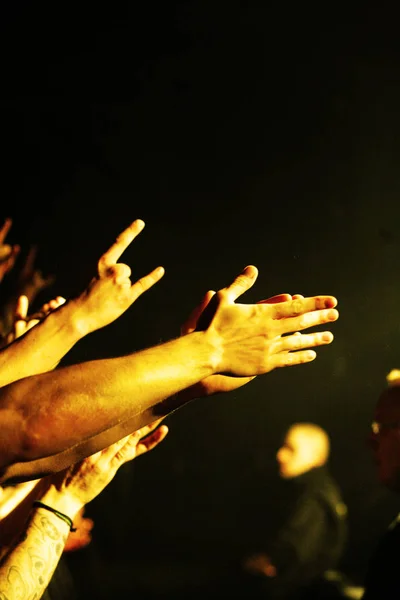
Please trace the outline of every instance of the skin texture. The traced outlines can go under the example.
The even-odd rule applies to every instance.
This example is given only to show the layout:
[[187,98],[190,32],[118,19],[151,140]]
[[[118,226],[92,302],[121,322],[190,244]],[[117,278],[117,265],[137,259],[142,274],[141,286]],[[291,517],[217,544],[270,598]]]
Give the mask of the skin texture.
[[[208,394],[237,386],[227,379],[220,380],[229,387],[215,386],[208,377],[218,375],[243,378],[242,385],[255,376],[267,373],[276,368],[304,364],[314,360],[317,354],[310,348],[331,343],[334,338],[329,331],[309,333],[304,330],[337,320],[336,300],[333,296],[297,297],[272,303],[240,304],[236,300],[253,286],[258,276],[256,267],[248,266],[227,286],[203,301],[196,329],[174,340],[125,356],[86,362],[57,369],[49,373],[76,342],[84,336],[111,323],[125,312],[139,296],[160,280],[165,271],[159,267],[132,284],[129,266],[118,262],[122,253],[142,230],[145,223],[136,219],[98,260],[97,273],[82,293],[51,312],[46,318],[0,352],[0,457],[1,481],[38,477],[64,468],[65,463],[59,460],[61,454],[69,452],[67,461],[75,462],[103,447],[96,437],[129,421],[130,432],[179,407],[179,393],[183,405],[187,400],[188,389]],[[173,397],[175,402],[172,408],[164,401]],[[32,462],[49,457],[37,467]],[[105,442],[110,444],[114,437],[107,435]]]
[[[0,562],[0,599],[15,600],[40,598],[47,586],[69,539],[69,526],[61,519],[46,509],[39,507],[33,507],[26,526],[26,512],[30,510],[34,497],[53,508],[75,520],[76,515],[81,516],[84,506],[96,497],[111,481],[120,467],[124,464],[156,447],[167,436],[168,428],[157,422],[123,439],[106,449],[57,474],[38,484],[39,494],[31,497],[19,511],[18,520],[14,520],[14,540],[10,541],[7,528],[3,519],[0,523],[0,534],[3,550],[7,539],[9,546]],[[15,538],[15,526],[17,522],[21,530]]]

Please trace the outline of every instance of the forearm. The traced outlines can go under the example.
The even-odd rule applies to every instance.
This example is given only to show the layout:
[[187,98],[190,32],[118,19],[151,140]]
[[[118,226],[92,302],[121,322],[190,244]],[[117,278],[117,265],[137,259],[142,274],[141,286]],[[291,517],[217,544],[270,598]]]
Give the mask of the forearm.
[[131,425],[135,430],[144,424],[143,414],[147,414],[147,423],[154,419],[150,409],[165,399],[192,385],[211,374],[215,369],[215,349],[203,332],[196,332],[156,347],[123,357],[88,362],[61,368],[53,372],[30,377],[7,386],[0,391],[0,412],[8,413],[8,420],[24,426],[25,440],[15,435],[15,427],[10,427],[0,441],[0,447],[4,467],[14,462],[34,460],[62,452],[124,421],[132,418]]
[[63,551],[69,532],[69,527],[65,522],[52,513],[41,508],[34,509],[34,511],[24,532],[17,540],[15,544],[0,562],[0,600],[33,600],[41,597],[49,583]]
[[7,469],[7,481],[19,482],[46,476],[56,473],[112,444],[158,418],[164,417],[196,398],[206,395],[202,392],[201,384],[196,384],[157,404],[149,409],[110,428],[64,451],[45,458],[32,461],[15,463]]
[[84,329],[83,322],[78,320],[76,316],[76,308],[73,302],[69,302],[48,315],[44,320],[31,329],[25,334],[0,351],[0,386],[4,386],[10,383],[29,376],[46,372],[52,370],[74,345],[87,333]]

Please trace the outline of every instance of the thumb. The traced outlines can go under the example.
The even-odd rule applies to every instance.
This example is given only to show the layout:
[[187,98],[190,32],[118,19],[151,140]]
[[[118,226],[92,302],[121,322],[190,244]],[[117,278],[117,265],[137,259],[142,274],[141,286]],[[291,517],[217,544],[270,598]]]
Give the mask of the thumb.
[[254,284],[258,276],[258,270],[254,265],[249,265],[238,275],[230,285],[225,288],[228,298],[232,301],[234,301],[240,296],[251,288]]
[[205,309],[208,305],[215,293],[213,290],[209,290],[204,296],[200,303],[191,313],[186,321],[181,327],[181,336],[192,332],[196,329],[198,321],[201,315]]

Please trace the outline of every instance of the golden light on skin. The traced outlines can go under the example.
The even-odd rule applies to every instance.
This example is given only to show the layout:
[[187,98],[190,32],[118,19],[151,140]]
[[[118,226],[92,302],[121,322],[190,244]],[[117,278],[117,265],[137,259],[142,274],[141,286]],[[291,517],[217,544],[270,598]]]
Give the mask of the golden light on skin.
[[391,386],[400,386],[400,369],[393,369],[387,374],[386,379],[387,383]]

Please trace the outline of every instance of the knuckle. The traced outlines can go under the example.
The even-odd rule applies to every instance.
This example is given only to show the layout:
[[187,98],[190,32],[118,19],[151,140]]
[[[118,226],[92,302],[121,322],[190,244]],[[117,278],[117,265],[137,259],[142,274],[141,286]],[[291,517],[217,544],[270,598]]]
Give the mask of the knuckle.
[[306,313],[305,315],[302,315],[299,320],[300,329],[304,329],[310,326],[311,325],[309,317]]
[[296,299],[292,301],[291,306],[291,307],[293,314],[297,315],[302,313],[303,311],[303,301],[300,299]]

